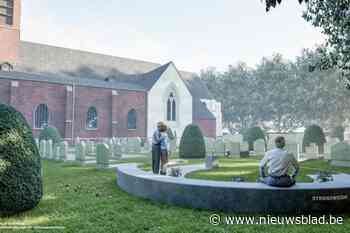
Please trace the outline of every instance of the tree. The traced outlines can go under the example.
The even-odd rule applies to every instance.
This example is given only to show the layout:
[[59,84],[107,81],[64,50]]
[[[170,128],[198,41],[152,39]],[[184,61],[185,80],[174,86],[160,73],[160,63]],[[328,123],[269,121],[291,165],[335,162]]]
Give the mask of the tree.
[[202,71],[200,77],[206,84],[208,88],[218,101],[222,103],[224,125],[234,131],[238,131],[242,128],[248,128],[256,122],[256,115],[255,113],[258,106],[255,104],[253,96],[257,93],[254,85],[254,79],[252,75],[252,70],[244,62],[239,62],[237,65],[228,67],[227,71],[221,73],[217,72],[212,68]]
[[259,113],[259,121],[273,121],[273,128],[280,132],[292,130],[301,126],[303,122],[298,116],[298,110],[297,108],[300,102],[299,78],[295,73],[292,63],[284,60],[281,54],[275,54],[271,59],[263,58],[261,62],[257,67],[254,73],[257,86],[255,90],[258,97],[257,109]]
[[180,142],[179,154],[180,158],[205,158],[206,154],[204,137],[200,129],[197,125],[193,124],[191,124],[186,127],[182,136]]
[[[304,19],[312,24],[313,26],[321,28],[323,34],[326,35],[326,47],[320,49],[319,53],[322,53],[322,59],[313,65],[313,69],[318,68],[322,70],[334,68],[340,70],[340,76],[346,87],[350,88],[350,0],[298,0],[300,3],[305,2],[307,6],[306,10],[303,15]],[[276,7],[283,0],[265,0],[266,10],[269,11],[271,7]]]
[[303,152],[305,152],[305,148],[308,146],[312,143],[314,143],[318,145],[318,149],[320,154],[323,154],[324,152],[324,143],[326,143],[326,138],[324,133],[321,127],[317,125],[311,125],[305,130],[304,134],[303,143]]
[[45,127],[41,132],[39,136],[39,140],[52,140],[53,144],[57,144],[61,142],[62,140],[62,138],[57,128],[51,126],[49,127]]
[[266,141],[265,135],[263,131],[260,127],[253,127],[242,131],[243,133],[243,140],[247,142],[248,142],[249,146],[249,150],[254,150],[254,142],[259,139],[264,139],[262,140]]
[[39,152],[34,140],[31,129],[22,114],[17,111],[12,107],[0,104],[0,215],[6,215],[18,213],[34,208],[42,198],[43,192],[41,170],[41,164]]
[[[269,11],[272,7],[274,8],[279,4],[281,4],[282,0],[264,0],[265,2],[266,7],[266,11]],[[300,4],[304,2],[308,2],[310,0],[298,0],[298,1]]]

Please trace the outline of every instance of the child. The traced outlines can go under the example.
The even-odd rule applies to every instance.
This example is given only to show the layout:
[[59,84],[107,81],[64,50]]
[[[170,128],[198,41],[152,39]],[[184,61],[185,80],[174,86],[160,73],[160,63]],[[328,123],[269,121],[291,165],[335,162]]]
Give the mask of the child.
[[161,165],[161,169],[160,174],[162,175],[166,175],[165,166],[166,163],[168,163],[168,159],[169,145],[169,141],[167,133],[166,127],[165,125],[161,132],[160,143],[161,155],[160,153]]

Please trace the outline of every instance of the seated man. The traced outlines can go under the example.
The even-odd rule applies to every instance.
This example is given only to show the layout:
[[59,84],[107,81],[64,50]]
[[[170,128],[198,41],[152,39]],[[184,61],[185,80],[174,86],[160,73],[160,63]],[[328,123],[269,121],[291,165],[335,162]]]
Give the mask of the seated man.
[[[288,153],[287,151],[283,149],[285,146],[285,138],[280,136],[275,139],[276,148],[272,150],[268,151],[260,163],[260,177],[261,175],[260,181],[266,184],[271,186],[282,187],[289,187],[295,185],[295,178],[299,171],[299,166],[297,161],[292,154]],[[292,176],[288,176],[288,171],[290,167],[293,167],[294,169]],[[268,176],[265,175],[265,169],[266,165],[268,168]]]

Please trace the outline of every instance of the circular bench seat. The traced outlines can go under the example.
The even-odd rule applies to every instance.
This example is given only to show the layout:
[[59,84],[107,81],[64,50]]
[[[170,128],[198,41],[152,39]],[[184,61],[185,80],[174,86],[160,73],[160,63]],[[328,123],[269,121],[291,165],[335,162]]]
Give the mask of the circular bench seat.
[[[271,187],[261,183],[245,182],[231,182],[190,179],[183,177],[173,177],[157,175],[139,169],[137,164],[122,164],[117,166],[117,184],[125,191],[133,195],[163,203],[174,205],[199,209],[215,210],[219,211],[239,213],[268,213],[272,214],[283,213],[321,213],[348,212],[350,209],[350,175],[340,174],[334,176],[334,181],[322,183],[298,183],[294,186],[290,188],[281,188]],[[186,171],[185,173],[204,169],[204,165],[189,165],[181,167]]]

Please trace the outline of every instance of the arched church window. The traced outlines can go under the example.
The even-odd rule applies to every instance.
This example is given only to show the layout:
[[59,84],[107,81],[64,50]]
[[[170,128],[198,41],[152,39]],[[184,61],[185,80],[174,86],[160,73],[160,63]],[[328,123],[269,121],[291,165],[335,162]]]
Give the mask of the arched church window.
[[98,127],[98,116],[97,109],[95,107],[91,107],[88,109],[86,121],[86,125],[87,129],[97,129]]
[[170,93],[170,94],[167,100],[167,121],[176,121],[176,99],[174,93]]
[[129,111],[127,117],[127,125],[128,129],[136,129],[137,127],[137,114],[135,110],[133,109]]
[[38,129],[41,129],[47,126],[48,125],[49,113],[48,108],[46,104],[42,104],[38,105],[35,111],[34,118],[34,127]]

